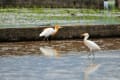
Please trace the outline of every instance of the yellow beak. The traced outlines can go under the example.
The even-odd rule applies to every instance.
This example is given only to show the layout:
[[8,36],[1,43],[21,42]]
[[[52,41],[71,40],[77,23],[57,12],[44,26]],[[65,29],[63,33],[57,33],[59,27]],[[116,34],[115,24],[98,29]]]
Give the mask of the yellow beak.
[[60,28],[64,28],[62,27],[60,26]]

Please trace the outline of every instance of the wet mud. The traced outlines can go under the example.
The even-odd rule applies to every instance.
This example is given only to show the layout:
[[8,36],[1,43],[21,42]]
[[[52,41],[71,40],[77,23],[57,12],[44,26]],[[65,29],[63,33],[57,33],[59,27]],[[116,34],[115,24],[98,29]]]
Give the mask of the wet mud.
[[[78,39],[80,40],[60,40],[62,41],[55,40],[48,42],[50,41],[36,41],[20,42],[6,42],[2,43],[1,41],[0,46],[0,55],[39,55],[41,54],[40,47],[50,47],[58,51],[59,52],[64,53],[72,51],[73,52],[89,51],[84,45],[82,39]],[[90,39],[92,40],[98,44],[101,48],[103,50],[120,50],[120,38],[105,38],[101,39]]]

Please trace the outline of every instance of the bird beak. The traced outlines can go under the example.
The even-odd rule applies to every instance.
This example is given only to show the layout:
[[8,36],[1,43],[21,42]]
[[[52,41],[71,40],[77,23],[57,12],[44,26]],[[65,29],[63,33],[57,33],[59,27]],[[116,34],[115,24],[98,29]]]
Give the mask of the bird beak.
[[62,28],[64,27],[59,27]]

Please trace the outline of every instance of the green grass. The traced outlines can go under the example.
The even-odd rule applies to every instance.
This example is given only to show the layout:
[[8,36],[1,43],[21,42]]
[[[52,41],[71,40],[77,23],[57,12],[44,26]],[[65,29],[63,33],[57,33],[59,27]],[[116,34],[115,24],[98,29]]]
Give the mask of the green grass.
[[[66,17],[62,16],[36,16],[33,18],[43,20],[88,20],[101,19],[112,19],[110,18],[115,19],[120,19],[118,17],[114,17],[110,16],[112,17],[100,16],[95,17],[97,16],[64,16]],[[30,16],[29,15],[29,17],[30,17]]]
[[[94,20],[95,21],[93,24],[97,22],[99,23],[106,24],[106,23],[108,24],[112,24],[110,23],[115,24],[113,23],[118,24],[120,21],[120,17],[116,16],[113,15],[119,15],[120,11],[120,10],[116,9],[114,9],[110,11],[95,9],[82,9],[66,8],[5,8],[1,8],[0,11],[0,27],[2,26],[6,26],[7,24],[7,27],[10,25],[14,26],[19,25],[24,26],[22,25],[26,26],[25,25],[31,26],[32,24],[32,26],[38,24],[36,25],[47,24],[54,24],[58,23],[63,24],[81,24],[82,20],[86,20],[86,22],[83,22],[84,24],[88,24],[87,22],[88,20],[90,24],[90,21]],[[108,16],[109,13],[112,16]],[[77,21],[74,23],[72,22]],[[53,21],[55,22],[52,22]]]
[[[24,13],[46,13],[44,14],[53,13],[58,13],[62,14],[67,13],[93,13],[91,14],[99,13],[103,11],[104,11],[106,10],[92,9],[82,9],[68,8],[0,8],[0,12],[12,12],[19,13],[17,12]],[[115,12],[113,11],[117,12],[120,12],[120,10],[116,9],[113,9],[109,12]]]

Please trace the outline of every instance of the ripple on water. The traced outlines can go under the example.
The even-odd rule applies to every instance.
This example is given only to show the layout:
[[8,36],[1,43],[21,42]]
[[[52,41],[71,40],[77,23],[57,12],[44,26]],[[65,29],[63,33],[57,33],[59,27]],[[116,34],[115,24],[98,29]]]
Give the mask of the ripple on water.
[[[119,49],[120,43],[119,45],[120,40],[115,38],[113,42],[112,40],[114,39],[98,39],[98,40],[95,39],[93,40],[101,46],[102,46],[102,51],[97,52],[95,53],[95,57],[91,55],[91,56],[88,57],[88,53],[86,47],[84,47],[81,40],[65,41],[51,41],[51,43],[37,41],[29,42],[25,42],[5,43],[1,43],[0,46],[0,54],[5,56],[0,56],[0,80],[27,80],[25,79],[34,80],[80,80],[112,80],[119,80],[120,78],[120,62],[120,47]],[[42,52],[40,51],[40,47],[41,47],[45,48],[46,53],[49,54],[50,54],[50,52],[59,54],[59,56],[58,57],[54,56],[48,56],[44,55],[44,51]],[[110,42],[110,45],[106,45],[109,44]]]
[[[78,53],[72,52],[67,52],[70,54],[64,54],[59,57],[60,58],[51,57],[47,57],[43,55],[36,55],[16,56],[12,56],[0,57],[0,74],[1,80],[7,80],[5,79],[12,80],[16,80],[16,79],[20,80],[24,80],[28,79],[33,80],[55,80],[55,79],[59,80],[63,79],[70,80],[80,80],[80,79],[84,80],[89,78],[89,80],[112,80],[119,80],[120,78],[119,74],[120,72],[120,67],[119,69],[120,63],[119,65],[120,58],[116,56],[120,56],[120,55],[119,51],[115,51],[117,50],[113,51],[110,51],[98,52],[95,54],[95,58],[91,56],[88,58],[87,54],[82,54],[82,52],[76,52]],[[85,53],[84,51],[83,53]],[[113,54],[113,58],[112,56]],[[117,55],[114,55],[115,54]],[[100,56],[101,55],[103,56]],[[112,57],[109,57],[110,56]]]

